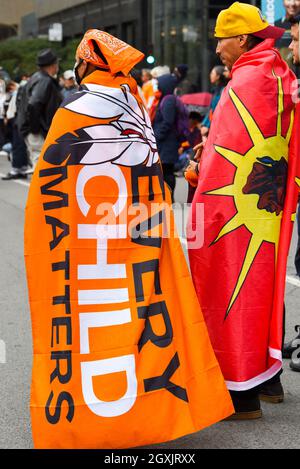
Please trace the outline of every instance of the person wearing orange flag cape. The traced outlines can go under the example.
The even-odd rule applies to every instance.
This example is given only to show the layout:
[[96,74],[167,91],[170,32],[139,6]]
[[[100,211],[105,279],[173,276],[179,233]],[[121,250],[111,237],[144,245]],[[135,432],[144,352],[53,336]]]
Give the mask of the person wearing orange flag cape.
[[213,350],[180,244],[175,232],[169,192],[163,181],[163,176],[151,123],[139,96],[136,83],[128,73],[143,58],[143,54],[124,42],[102,31],[92,29],[86,33],[77,50],[75,72],[80,88],[62,104],[55,116],[32,180],[26,210],[25,237],[25,255],[32,322],[34,352],[31,397],[31,415],[34,444],[36,448],[124,448],[166,441],[194,432],[225,418],[233,413],[232,402]]
[[261,417],[260,399],[276,403],[282,402],[284,395],[280,379],[282,364],[283,319],[286,265],[296,208],[299,182],[299,117],[297,113],[293,132],[294,115],[293,88],[295,77],[274,47],[275,39],[283,34],[283,30],[269,25],[258,8],[251,5],[236,2],[219,14],[216,25],[215,35],[218,40],[217,53],[223,62],[231,71],[231,80],[224,91],[214,116],[211,130],[199,163],[193,163],[187,173],[198,173],[198,183],[191,211],[190,228],[197,230],[195,215],[197,205],[204,204],[204,244],[197,249],[189,248],[189,254],[193,279],[212,342],[235,407],[234,419],[252,419]]

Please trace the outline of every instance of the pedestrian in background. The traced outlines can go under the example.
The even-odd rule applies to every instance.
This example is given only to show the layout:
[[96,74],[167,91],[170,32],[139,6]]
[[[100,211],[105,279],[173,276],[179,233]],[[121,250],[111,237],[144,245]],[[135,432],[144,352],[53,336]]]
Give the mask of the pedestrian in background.
[[4,124],[5,111],[4,107],[6,99],[6,85],[4,80],[0,77],[0,151],[5,143],[5,122]]
[[10,129],[11,135],[11,143],[12,147],[11,154],[11,169],[6,175],[2,177],[2,180],[27,179],[28,163],[28,159],[27,148],[24,139],[20,133],[18,128],[17,121],[17,104],[18,92],[20,87],[24,86],[24,83],[19,85],[17,83],[11,82],[10,84],[11,96],[6,113],[7,125]]
[[[300,351],[300,325],[296,325],[294,330],[298,333],[292,340],[284,344],[283,351],[283,358],[292,358],[290,364],[290,368],[294,371],[300,372],[300,366],[299,362],[298,353],[295,360],[294,353],[298,348]],[[299,47],[300,43],[299,37],[300,31],[299,22],[300,24],[300,15],[290,18],[291,30],[291,42],[289,48],[293,54],[293,62],[295,66],[300,66],[300,51]],[[295,259],[295,264],[297,276],[300,277],[300,204],[298,204],[297,222],[298,226],[298,241]]]
[[72,70],[68,70],[64,72],[63,77],[63,84],[62,95],[63,99],[65,99],[69,97],[75,93],[78,89],[78,86],[76,85],[74,72]]
[[147,103],[144,95],[143,88],[143,71],[140,70],[136,68],[133,68],[131,71],[131,75],[135,80],[137,84],[137,87],[139,95],[142,101],[145,108],[147,108]]
[[223,74],[226,80],[226,82],[229,82],[231,78],[231,74],[228,68],[228,67],[225,66],[224,68],[224,72]]
[[142,69],[141,74],[141,76],[142,86],[146,85],[152,79],[151,70],[149,69]]
[[[154,83],[152,82],[153,78],[151,72],[151,70],[147,69],[143,69],[141,75],[143,99],[145,103],[145,105],[148,110],[151,108],[152,102],[154,95]],[[155,88],[156,90],[156,85]]]
[[2,136],[3,142],[2,147],[1,154],[7,156],[9,160],[11,160],[12,146],[12,130],[11,121],[7,117],[7,113],[9,105],[13,95],[14,91],[18,85],[13,81],[9,80],[5,82],[5,94],[2,94],[2,100],[1,105],[2,111],[1,111],[3,119],[2,128]]
[[289,50],[289,46],[291,42],[291,24],[290,20],[296,16],[300,13],[300,0],[284,0],[282,1],[285,11],[285,15],[281,18],[275,21],[275,26],[285,29],[285,31],[282,37],[276,41],[276,46],[279,50],[283,58],[288,62],[289,66],[293,68],[291,55]]
[[189,80],[188,75],[189,68],[187,64],[180,64],[175,67],[175,68],[173,73],[177,80],[176,94],[177,96],[181,96],[187,94],[195,93],[197,91],[197,87]]
[[[291,42],[289,46],[289,50],[291,50],[293,54],[293,62],[295,66],[300,65],[299,36],[299,27],[300,15],[291,18],[289,23],[291,28]],[[296,273],[299,278],[300,276],[300,203],[298,206],[297,222],[298,224],[298,242],[295,259],[295,263]]]
[[22,91],[22,95],[20,101],[20,105],[18,122],[20,132],[24,138],[26,143],[30,159],[34,168],[37,162],[46,136],[51,125],[52,119],[62,100],[62,97],[57,79],[58,70],[59,70],[58,58],[54,52],[50,49],[45,49],[40,52],[37,57],[37,65],[39,69],[36,73],[34,73]]
[[155,66],[151,71],[151,80],[148,81],[143,87],[143,92],[146,103],[146,106],[149,112],[150,112],[151,109],[155,100],[156,94],[158,90],[158,83],[157,81],[159,77],[165,75],[170,74],[170,68],[167,66]]
[[160,93],[155,116],[153,120],[153,128],[158,147],[158,151],[162,164],[164,179],[170,188],[173,200],[176,182],[175,171],[175,165],[179,157],[178,152],[180,145],[179,137],[177,133],[176,122],[178,112],[177,99],[174,93],[177,84],[173,75],[169,74],[158,78],[158,89]]
[[220,100],[223,91],[227,83],[227,80],[224,74],[225,70],[225,66],[216,66],[211,70],[210,77],[210,81],[212,85],[213,89],[213,94],[212,99],[209,110],[202,122],[201,129],[201,134],[203,138],[207,138],[211,124],[212,120],[213,114]]

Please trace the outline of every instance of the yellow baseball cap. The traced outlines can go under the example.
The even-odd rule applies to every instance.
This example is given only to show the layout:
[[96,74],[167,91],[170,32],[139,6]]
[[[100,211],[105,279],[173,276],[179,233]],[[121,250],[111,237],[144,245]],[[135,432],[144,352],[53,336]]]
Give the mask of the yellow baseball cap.
[[251,34],[263,39],[270,38],[278,39],[284,34],[285,30],[271,25],[267,22],[259,8],[245,3],[235,2],[228,9],[222,10],[218,16],[216,24],[215,33],[215,38],[228,38],[238,36],[244,34]]

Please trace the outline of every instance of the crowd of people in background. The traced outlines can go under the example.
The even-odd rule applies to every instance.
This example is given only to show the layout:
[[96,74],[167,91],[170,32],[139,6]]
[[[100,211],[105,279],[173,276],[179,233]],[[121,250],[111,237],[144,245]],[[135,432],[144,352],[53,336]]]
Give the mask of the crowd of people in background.
[[[162,164],[164,178],[171,190],[173,199],[176,185],[176,176],[182,175],[183,170],[193,156],[193,147],[206,139],[208,134],[213,113],[229,78],[228,70],[222,66],[217,66],[213,68],[210,75],[211,89],[211,102],[208,107],[186,106],[181,99],[185,95],[195,93],[196,87],[188,80],[188,66],[184,64],[178,64],[171,73],[169,66],[157,66],[151,70],[143,69],[137,78],[143,100],[150,115]],[[189,202],[193,192],[190,187]]]
[[37,71],[31,76],[25,74],[15,81],[11,80],[5,71],[0,69],[0,153],[11,161],[11,169],[1,180],[25,179],[33,172],[41,151],[44,141],[49,129],[54,115],[63,100],[67,98],[78,89],[73,71],[68,69],[58,79],[59,67],[59,59],[51,49],[44,49],[37,55]]

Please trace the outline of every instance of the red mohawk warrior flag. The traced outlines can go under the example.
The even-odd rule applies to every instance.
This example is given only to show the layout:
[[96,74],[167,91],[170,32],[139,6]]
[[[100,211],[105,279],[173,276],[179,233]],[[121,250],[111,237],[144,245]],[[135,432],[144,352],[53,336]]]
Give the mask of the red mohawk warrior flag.
[[213,346],[229,389],[239,391],[250,389],[274,376],[282,367],[282,333],[286,264],[297,203],[299,167],[299,146],[297,135],[300,125],[298,113],[293,137],[294,105],[291,94],[295,77],[273,46],[273,40],[267,40],[252,50],[242,55],[232,70],[232,79],[225,90],[214,116],[212,127],[201,161],[198,186],[193,202],[190,228],[201,229],[195,225],[196,204],[204,204],[204,247],[189,250],[193,278],[202,310],[206,320]]

